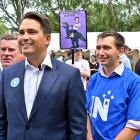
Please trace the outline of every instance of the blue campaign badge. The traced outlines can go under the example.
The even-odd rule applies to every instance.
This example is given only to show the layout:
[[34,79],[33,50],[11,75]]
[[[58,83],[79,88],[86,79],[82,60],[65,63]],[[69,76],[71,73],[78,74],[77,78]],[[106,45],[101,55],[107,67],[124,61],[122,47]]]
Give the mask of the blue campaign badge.
[[11,87],[17,87],[19,85],[20,79],[17,77],[13,79],[12,80],[10,83]]

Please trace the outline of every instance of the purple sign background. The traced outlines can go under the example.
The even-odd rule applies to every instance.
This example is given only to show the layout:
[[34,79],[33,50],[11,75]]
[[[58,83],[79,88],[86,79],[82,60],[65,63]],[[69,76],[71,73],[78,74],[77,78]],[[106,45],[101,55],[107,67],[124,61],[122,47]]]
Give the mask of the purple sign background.
[[[86,49],[87,47],[87,34],[86,17],[86,12],[82,10],[78,11],[61,11],[60,14],[60,48],[63,49],[69,49],[73,48],[76,49],[74,48],[78,49],[76,48]],[[79,20],[80,27],[76,30],[74,32],[74,28],[73,25],[75,21],[76,18],[79,18],[76,20]]]

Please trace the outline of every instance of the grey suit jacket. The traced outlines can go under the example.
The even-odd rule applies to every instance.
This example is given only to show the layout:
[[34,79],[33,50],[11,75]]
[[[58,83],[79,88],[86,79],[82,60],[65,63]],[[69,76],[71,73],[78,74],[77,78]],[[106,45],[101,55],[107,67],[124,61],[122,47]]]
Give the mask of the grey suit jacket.
[[[46,67],[37,93],[29,119],[27,117],[24,96],[24,81],[25,65],[25,61],[20,62],[3,70],[0,88],[0,140],[86,140],[86,119],[85,96],[79,70],[61,62],[55,59],[52,59],[53,68]],[[14,78],[18,78],[18,85],[17,83],[16,79],[14,84],[12,82]]]

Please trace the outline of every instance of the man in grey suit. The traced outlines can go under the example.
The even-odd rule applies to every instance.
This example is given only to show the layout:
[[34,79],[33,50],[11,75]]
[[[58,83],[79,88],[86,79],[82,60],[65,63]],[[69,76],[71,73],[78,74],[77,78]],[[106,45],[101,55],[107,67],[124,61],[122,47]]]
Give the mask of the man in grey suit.
[[86,120],[85,97],[84,90],[81,79],[79,70],[50,57],[49,53],[47,53],[47,49],[51,39],[51,27],[48,18],[42,16],[34,12],[27,12],[21,20],[19,28],[19,35],[18,39],[22,53],[28,58],[7,68],[3,70],[0,88],[0,140],[85,140],[87,131],[86,128]]

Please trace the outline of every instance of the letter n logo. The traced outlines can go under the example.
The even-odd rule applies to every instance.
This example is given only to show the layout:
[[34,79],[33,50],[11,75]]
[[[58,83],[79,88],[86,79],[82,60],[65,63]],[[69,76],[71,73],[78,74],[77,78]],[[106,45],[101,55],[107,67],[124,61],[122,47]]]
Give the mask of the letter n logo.
[[105,97],[104,101],[103,106],[99,97],[95,97],[94,100],[94,106],[92,116],[94,119],[95,117],[96,119],[98,112],[100,116],[103,121],[107,121],[108,112],[110,101],[110,99],[106,99]]

